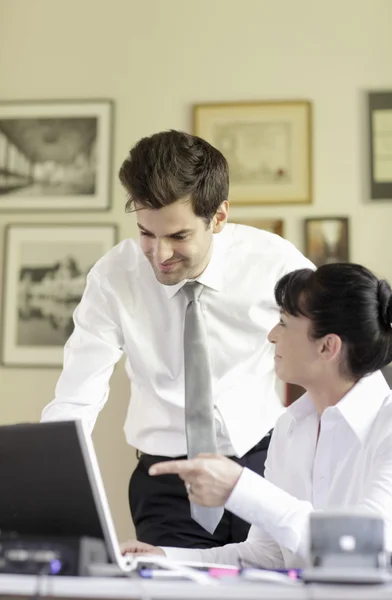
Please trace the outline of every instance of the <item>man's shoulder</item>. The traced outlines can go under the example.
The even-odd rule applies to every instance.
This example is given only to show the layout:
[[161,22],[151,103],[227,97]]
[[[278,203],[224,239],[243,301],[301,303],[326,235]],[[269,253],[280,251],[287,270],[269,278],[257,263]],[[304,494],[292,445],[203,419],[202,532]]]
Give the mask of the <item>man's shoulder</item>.
[[225,228],[228,234],[232,237],[233,243],[242,243],[252,245],[256,242],[261,249],[264,246],[274,245],[284,247],[288,242],[283,238],[281,236],[267,230],[248,225],[234,223],[230,222],[226,226]]
[[105,278],[108,274],[112,274],[116,272],[127,272],[136,270],[141,262],[143,262],[144,257],[136,240],[129,238],[120,242],[99,259],[90,271],[101,278]]
[[284,255],[289,254],[290,252],[295,246],[290,242],[279,235],[272,232],[247,225],[228,223],[227,226],[227,232],[231,237],[233,246],[238,245],[252,253],[267,254],[272,251]]
[[241,252],[241,254],[249,257],[249,266],[259,267],[261,261],[267,268],[272,267],[281,275],[289,271],[299,268],[314,268],[311,262],[297,249],[293,243],[272,232],[241,224],[229,223],[227,226],[227,236],[231,241],[231,245],[233,252]]

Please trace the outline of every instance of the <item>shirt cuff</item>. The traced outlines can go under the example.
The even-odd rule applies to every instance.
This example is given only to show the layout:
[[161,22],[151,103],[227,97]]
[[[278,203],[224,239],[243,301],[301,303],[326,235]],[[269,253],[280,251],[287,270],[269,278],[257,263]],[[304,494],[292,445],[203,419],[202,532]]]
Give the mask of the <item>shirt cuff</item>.
[[244,468],[234,488],[225,505],[225,508],[237,516],[250,523],[255,525],[254,521],[262,509],[263,502],[260,503],[263,493],[263,482],[266,482],[263,478],[247,468]]
[[309,502],[299,500],[249,469],[245,468],[242,473],[227,502],[225,508],[244,520],[266,531],[277,543],[291,551],[296,553],[303,544],[307,542],[307,528],[309,515],[313,508]]

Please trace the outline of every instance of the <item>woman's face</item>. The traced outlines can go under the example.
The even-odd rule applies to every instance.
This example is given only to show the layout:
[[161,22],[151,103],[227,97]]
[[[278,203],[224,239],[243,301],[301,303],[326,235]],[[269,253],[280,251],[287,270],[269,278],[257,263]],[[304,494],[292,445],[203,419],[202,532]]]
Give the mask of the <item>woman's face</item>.
[[320,373],[322,362],[320,354],[322,344],[322,340],[312,340],[309,335],[311,320],[303,316],[292,316],[281,311],[279,323],[270,331],[268,338],[271,343],[275,344],[275,370],[278,377],[285,382],[300,385],[306,388]]

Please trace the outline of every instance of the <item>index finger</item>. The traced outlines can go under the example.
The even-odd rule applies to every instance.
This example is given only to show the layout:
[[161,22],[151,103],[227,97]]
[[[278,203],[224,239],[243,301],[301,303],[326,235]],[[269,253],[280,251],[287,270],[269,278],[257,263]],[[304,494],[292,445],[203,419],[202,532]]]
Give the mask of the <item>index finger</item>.
[[195,472],[199,465],[199,461],[196,459],[191,459],[189,460],[182,460],[168,461],[157,463],[151,466],[149,470],[149,474],[153,476],[155,475],[170,474],[186,475]]

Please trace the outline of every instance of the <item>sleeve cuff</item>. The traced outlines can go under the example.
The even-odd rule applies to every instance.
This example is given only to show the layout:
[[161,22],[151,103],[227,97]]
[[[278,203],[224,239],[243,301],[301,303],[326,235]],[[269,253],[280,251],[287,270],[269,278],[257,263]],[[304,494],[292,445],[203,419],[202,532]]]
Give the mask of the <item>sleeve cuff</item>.
[[228,510],[249,523],[263,529],[279,544],[292,552],[296,553],[300,546],[306,547],[309,514],[314,510],[309,502],[299,500],[249,469],[245,468],[242,473],[225,506]]
[[263,478],[247,468],[244,468],[240,477],[226,503],[225,508],[244,520],[252,524],[256,524],[255,520],[259,516],[262,509],[262,503],[260,503],[263,493],[263,484],[265,481]]

